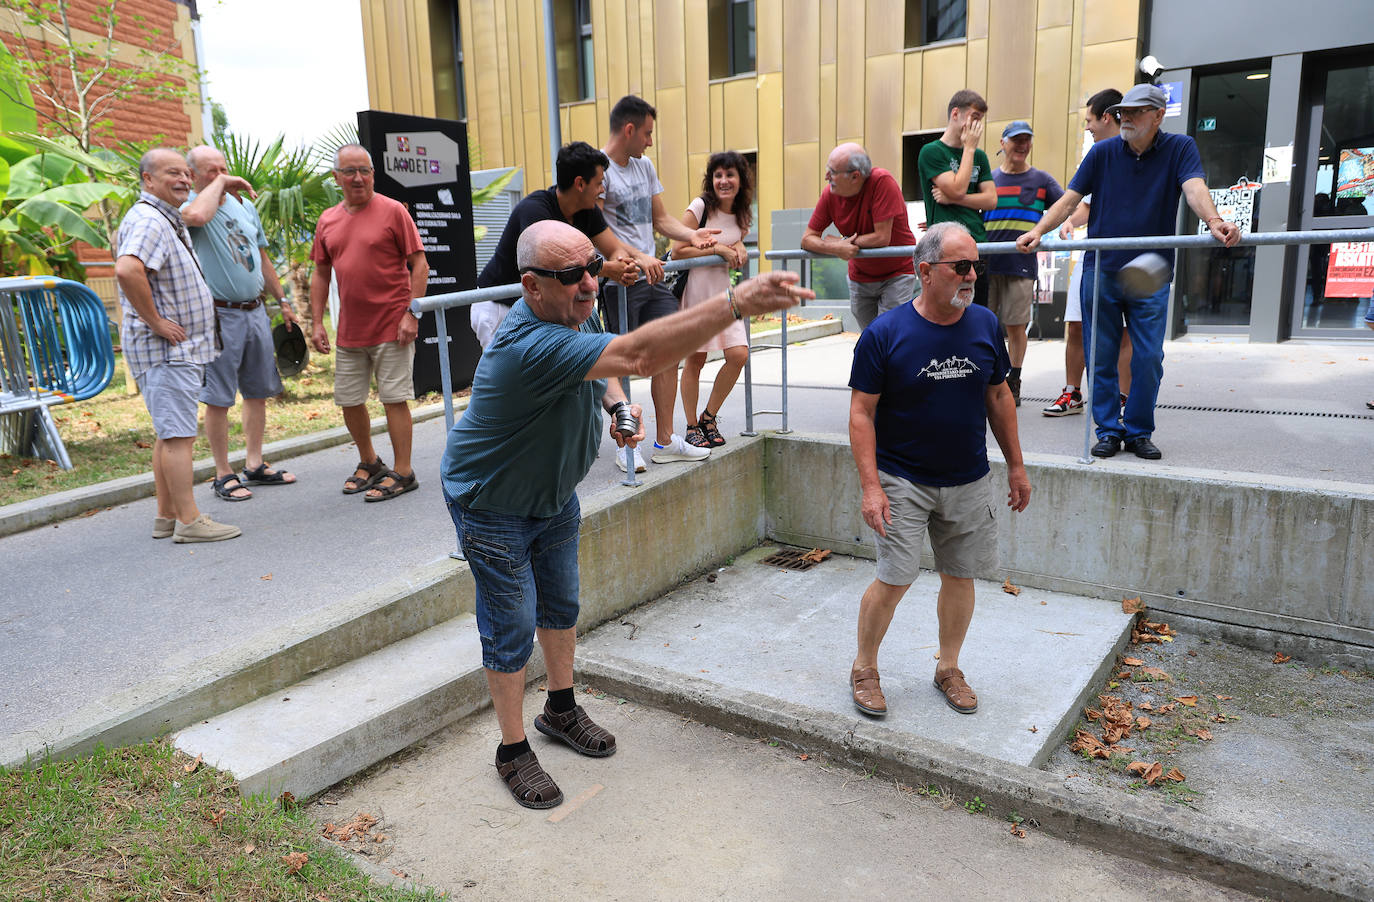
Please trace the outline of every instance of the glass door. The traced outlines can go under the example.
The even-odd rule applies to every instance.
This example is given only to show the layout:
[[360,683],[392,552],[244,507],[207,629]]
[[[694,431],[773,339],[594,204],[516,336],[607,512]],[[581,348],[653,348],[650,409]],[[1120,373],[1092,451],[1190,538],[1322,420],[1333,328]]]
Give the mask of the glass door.
[[[1208,184],[1219,213],[1239,226],[1243,234],[1254,231],[1263,194],[1259,182],[1262,173],[1269,95],[1269,70],[1267,62],[1235,71],[1203,74],[1195,79],[1191,134],[1198,146]],[[1240,331],[1249,326],[1254,278],[1255,247],[1215,247],[1179,251],[1174,297],[1182,312],[1185,330]],[[1185,202],[1183,234],[1196,234],[1204,230]]]
[[[1307,229],[1374,227],[1374,65],[1368,64],[1369,49],[1359,55],[1331,61],[1315,70],[1309,84],[1310,116],[1306,181],[1300,228]],[[1294,307],[1294,334],[1340,337],[1371,336],[1364,325],[1374,291],[1374,243],[1313,245],[1299,251],[1298,290]]]

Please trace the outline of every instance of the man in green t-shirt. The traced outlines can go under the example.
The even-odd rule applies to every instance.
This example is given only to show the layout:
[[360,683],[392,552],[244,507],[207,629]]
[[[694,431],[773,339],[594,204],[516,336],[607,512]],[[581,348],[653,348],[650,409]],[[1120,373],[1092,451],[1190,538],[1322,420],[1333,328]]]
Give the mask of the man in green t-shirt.
[[[982,139],[987,108],[985,99],[975,91],[965,89],[954,93],[948,104],[948,124],[940,138],[925,145],[918,155],[918,169],[926,216],[926,227],[945,221],[959,222],[979,242],[986,240],[982,213],[997,206],[997,196],[990,163],[986,153],[978,146]],[[988,281],[980,278],[975,284],[975,303],[987,307]]]

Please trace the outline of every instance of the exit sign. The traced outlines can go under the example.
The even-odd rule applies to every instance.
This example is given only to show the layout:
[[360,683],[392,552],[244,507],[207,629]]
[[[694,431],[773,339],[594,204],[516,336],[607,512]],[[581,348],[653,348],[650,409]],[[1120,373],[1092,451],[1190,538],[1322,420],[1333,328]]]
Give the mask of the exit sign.
[[1208,118],[1201,118],[1198,120],[1197,129],[1199,131],[1214,131],[1216,128],[1217,121],[1215,117],[1210,117]]

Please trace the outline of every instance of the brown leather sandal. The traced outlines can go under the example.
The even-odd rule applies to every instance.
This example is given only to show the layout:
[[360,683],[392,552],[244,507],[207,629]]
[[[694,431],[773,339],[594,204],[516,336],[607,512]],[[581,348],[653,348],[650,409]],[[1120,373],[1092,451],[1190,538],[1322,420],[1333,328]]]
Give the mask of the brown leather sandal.
[[944,696],[949,707],[962,714],[971,714],[976,712],[978,705],[977,697],[958,668],[953,668],[947,671],[935,673],[934,685]]
[[[355,473],[346,479],[342,490],[342,494],[354,494],[362,492],[372,487],[386,475],[389,469],[385,463],[379,457],[371,463],[364,463],[360,461],[355,468]],[[360,471],[366,473],[365,477],[356,474]]]
[[580,753],[594,757],[608,757],[616,752],[615,736],[594,723],[579,704],[573,710],[562,714],[554,713],[546,702],[545,711],[534,719],[534,726],[539,732],[562,741]]
[[887,706],[880,685],[879,673],[876,668],[865,668],[860,670],[851,670],[851,687],[854,704],[863,713],[879,717],[887,715]]
[[533,751],[528,751],[503,764],[498,757],[496,764],[498,774],[505,783],[517,803],[530,809],[545,809],[557,806],[563,801],[563,794],[556,784],[539,763]]

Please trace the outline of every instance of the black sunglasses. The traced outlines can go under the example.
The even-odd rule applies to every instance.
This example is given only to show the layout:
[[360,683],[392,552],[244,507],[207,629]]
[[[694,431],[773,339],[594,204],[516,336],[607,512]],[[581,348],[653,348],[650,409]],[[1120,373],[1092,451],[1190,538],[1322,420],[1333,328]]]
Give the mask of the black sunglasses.
[[550,270],[531,266],[520,269],[521,273],[531,273],[537,275],[556,279],[560,284],[571,286],[580,282],[585,272],[595,278],[600,272],[605,262],[604,258],[598,254],[594,254],[591,260],[583,266],[576,266],[558,270]]
[[985,275],[987,269],[987,265],[986,261],[961,259],[956,261],[933,261],[930,265],[951,265],[958,276],[966,276],[972,270],[979,276]]

